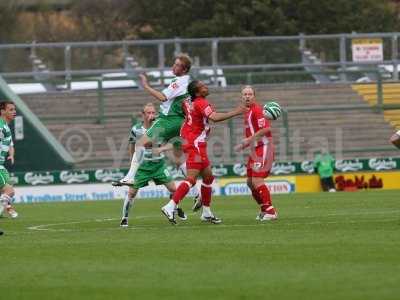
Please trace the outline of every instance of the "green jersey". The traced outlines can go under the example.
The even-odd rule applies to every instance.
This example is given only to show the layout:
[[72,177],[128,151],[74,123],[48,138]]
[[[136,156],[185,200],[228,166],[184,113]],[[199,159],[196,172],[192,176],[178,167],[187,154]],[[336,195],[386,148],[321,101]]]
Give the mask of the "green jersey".
[[159,117],[162,118],[169,117],[173,117],[184,118],[185,116],[182,105],[184,100],[189,97],[187,90],[190,80],[190,75],[179,76],[174,78],[167,88],[165,88],[162,92],[165,96],[168,99],[160,104]]
[[334,166],[335,159],[328,153],[325,154],[318,154],[315,159],[314,162],[314,166],[317,170],[321,178],[327,178],[333,176]]
[[[137,139],[138,140],[146,133],[147,129],[143,127],[143,122],[139,122],[132,127],[131,130],[129,138],[129,141],[131,144],[136,143]],[[147,161],[157,162],[163,159],[165,155],[161,152],[158,156],[153,155],[152,150],[151,148],[145,150],[144,155],[144,163]]]
[[[157,185],[169,183],[172,179],[167,169],[164,158],[164,154],[161,152],[159,156],[154,156],[151,149],[146,149],[144,155],[144,161],[140,166],[135,176],[134,184],[132,186],[133,188],[138,189],[148,185],[149,181],[153,181]],[[144,127],[142,121],[133,126],[131,130],[129,139],[130,143],[135,143],[142,136],[148,131]]]
[[12,136],[11,131],[7,123],[4,119],[0,118],[0,169],[4,169],[4,164],[8,156],[9,149],[13,146]]

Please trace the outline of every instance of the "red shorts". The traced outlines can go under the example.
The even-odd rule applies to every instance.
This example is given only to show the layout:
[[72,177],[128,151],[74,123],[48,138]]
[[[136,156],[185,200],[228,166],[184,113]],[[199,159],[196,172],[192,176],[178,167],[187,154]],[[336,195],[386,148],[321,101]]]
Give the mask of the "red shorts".
[[186,155],[186,165],[187,169],[191,169],[202,170],[210,166],[210,164],[207,153],[207,144],[205,143],[201,143],[198,147],[194,146],[195,145],[189,144],[183,145],[183,150]]
[[272,165],[274,158],[273,146],[268,145],[258,146],[252,149],[252,152],[249,157],[247,165],[247,177],[260,177],[265,178],[269,176]]

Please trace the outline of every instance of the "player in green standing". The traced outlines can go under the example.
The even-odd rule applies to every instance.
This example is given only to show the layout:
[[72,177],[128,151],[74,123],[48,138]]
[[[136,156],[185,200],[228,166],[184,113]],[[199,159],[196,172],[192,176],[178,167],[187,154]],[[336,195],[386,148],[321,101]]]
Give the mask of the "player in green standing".
[[[129,190],[124,200],[122,212],[122,217],[120,225],[122,227],[127,227],[128,223],[129,211],[133,204],[136,195],[139,189],[148,185],[149,181],[153,181],[157,185],[164,185],[172,195],[176,190],[175,182],[172,179],[166,166],[164,154],[160,151],[163,150],[155,148],[157,145],[153,145],[154,148],[146,148],[143,154],[143,162],[140,166],[135,176],[134,181],[129,187]],[[135,149],[135,143],[144,135],[154,122],[156,115],[156,109],[152,103],[147,103],[143,108],[142,113],[143,121],[136,124],[132,127],[129,140],[130,143],[129,148],[130,156],[134,155]],[[178,216],[183,220],[188,219],[182,209],[178,207],[177,212]]]
[[10,177],[7,169],[3,166],[8,159],[13,165],[14,161],[14,148],[12,138],[12,134],[8,124],[15,119],[16,115],[16,108],[14,103],[10,101],[4,101],[0,103],[0,216],[4,210],[13,218],[18,217],[18,214],[12,206],[11,204],[15,193],[13,186],[10,183]]
[[335,184],[333,177],[335,166],[335,161],[334,157],[330,154],[326,148],[322,148],[316,155],[313,162],[314,168],[320,177],[321,186],[323,191],[336,192]]

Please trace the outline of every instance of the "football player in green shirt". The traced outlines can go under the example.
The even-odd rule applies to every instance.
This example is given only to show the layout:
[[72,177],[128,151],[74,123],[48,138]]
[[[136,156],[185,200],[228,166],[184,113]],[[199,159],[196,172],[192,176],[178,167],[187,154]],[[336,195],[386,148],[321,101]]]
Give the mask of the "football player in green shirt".
[[10,177],[8,172],[4,165],[7,159],[13,164],[14,162],[14,148],[12,138],[12,134],[8,124],[15,119],[16,115],[16,108],[14,103],[10,101],[0,102],[0,195],[0,216],[5,209],[11,217],[14,218],[18,217],[18,214],[12,206],[11,204],[15,193],[13,186],[10,183]]
[[[161,102],[158,117],[151,126],[141,138],[137,140],[129,171],[124,178],[119,181],[123,185],[129,185],[133,183],[137,171],[144,158],[145,146],[160,142],[164,144],[171,141],[171,139],[178,139],[180,134],[180,129],[184,119],[183,103],[188,97],[187,89],[190,79],[189,73],[191,66],[191,61],[189,56],[185,54],[179,54],[175,59],[172,70],[175,77],[166,89],[159,91],[150,86],[146,76],[141,73],[140,78],[144,90]],[[176,148],[175,158],[181,156],[181,151]],[[182,166],[184,174],[186,176],[186,171],[184,166]]]
[[335,159],[333,157],[327,150],[323,149],[321,152],[317,154],[314,160],[314,167],[318,173],[320,177],[321,183],[321,185],[324,191],[334,192],[336,191],[335,186],[333,179],[333,175],[335,163]]
[[[122,227],[127,227],[128,223],[129,211],[133,204],[135,196],[140,188],[147,186],[150,181],[152,181],[157,185],[164,185],[172,195],[176,189],[175,183],[170,175],[165,162],[165,157],[163,153],[157,153],[151,148],[146,148],[143,153],[143,161],[138,169],[133,182],[129,187],[129,190],[124,200],[122,212],[122,217],[120,225]],[[147,103],[144,107],[142,113],[143,121],[139,122],[132,127],[129,139],[130,144],[129,148],[130,156],[134,155],[135,149],[135,144],[141,137],[145,135],[154,122],[156,115],[156,110],[153,103]],[[182,209],[178,207],[177,212],[178,216],[183,220],[188,219]],[[114,185],[118,186],[120,184],[116,183]]]

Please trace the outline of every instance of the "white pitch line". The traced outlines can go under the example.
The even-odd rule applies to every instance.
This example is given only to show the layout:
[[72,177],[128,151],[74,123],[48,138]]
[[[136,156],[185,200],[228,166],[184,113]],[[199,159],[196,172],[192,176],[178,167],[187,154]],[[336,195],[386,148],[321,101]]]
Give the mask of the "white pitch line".
[[[100,222],[113,221],[120,220],[120,218],[105,218],[103,219],[98,219],[83,221],[76,221],[60,223],[43,224],[34,226],[27,227],[27,229],[31,230],[42,231],[75,231],[71,229],[51,229],[46,227],[49,227],[67,225],[80,224],[96,222]],[[155,216],[135,216],[134,219],[141,219],[157,217],[157,216],[153,215]]]
[[[398,221],[400,220],[400,218],[393,218],[387,219],[361,220],[331,221],[300,222],[286,222],[278,220],[279,221],[272,221],[254,224],[225,224],[211,225],[210,223],[210,228],[228,228],[253,227],[262,226],[266,224],[278,224],[281,226],[293,226],[306,225],[347,224],[370,223],[382,223]],[[96,222],[100,222],[115,221],[120,219],[118,218],[106,218],[102,219],[98,219],[86,221],[79,221],[59,223],[46,224],[34,226],[26,227],[30,230],[40,231],[63,232],[72,232],[78,230],[61,228],[60,229],[50,228],[49,227],[68,225],[89,223]],[[167,229],[173,227],[184,229],[200,228],[204,228],[208,224],[196,225],[191,225],[182,223],[185,225],[167,226],[141,225],[135,225],[128,227],[128,229],[134,230],[143,229]],[[126,230],[127,228],[121,228],[118,226],[112,228],[100,229],[95,230]],[[133,219],[140,219],[157,217],[159,216],[138,216]]]

